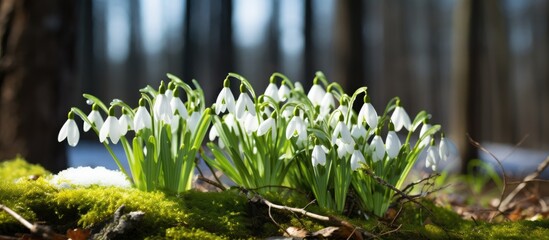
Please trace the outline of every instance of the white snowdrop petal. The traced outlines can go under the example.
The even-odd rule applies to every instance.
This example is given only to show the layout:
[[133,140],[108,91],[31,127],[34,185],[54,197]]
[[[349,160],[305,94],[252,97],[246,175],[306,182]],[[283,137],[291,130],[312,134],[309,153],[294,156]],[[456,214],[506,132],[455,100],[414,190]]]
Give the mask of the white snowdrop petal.
[[386,141],[386,151],[390,159],[391,158],[395,158],[398,154],[400,150],[401,146],[401,143],[395,131],[390,131],[387,136]]
[[284,84],[279,88],[278,95],[278,96],[281,101],[285,101],[288,97],[290,93],[290,89]]
[[279,90],[276,84],[272,83],[270,83],[267,87],[264,94],[265,95],[270,97],[273,98],[274,101],[279,102],[280,100],[278,93]]
[[326,93],[326,91],[318,84],[314,84],[309,91],[307,95],[307,96],[312,103],[316,106],[316,105],[320,105],[322,101],[322,99]]
[[439,146],[439,151],[440,157],[442,161],[446,161],[449,157],[450,156],[448,140],[446,138],[442,137]]
[[75,121],[73,120],[72,119],[69,123],[67,130],[67,140],[69,145],[74,147],[75,146],[78,144],[79,138],[80,136],[78,128]]
[[67,120],[63,125],[59,132],[58,137],[58,142],[62,142],[67,136],[68,129],[69,123],[69,121],[72,119],[67,119]]

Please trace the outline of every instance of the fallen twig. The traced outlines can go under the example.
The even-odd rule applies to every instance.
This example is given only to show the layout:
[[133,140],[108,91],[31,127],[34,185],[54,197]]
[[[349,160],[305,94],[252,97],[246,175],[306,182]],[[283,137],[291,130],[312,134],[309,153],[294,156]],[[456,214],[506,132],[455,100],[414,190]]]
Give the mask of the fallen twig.
[[[342,227],[347,229],[351,232],[354,239],[363,239],[363,235],[370,237],[374,236],[373,234],[369,233],[354,225],[346,221],[337,218],[333,216],[325,216],[307,211],[303,208],[298,208],[290,207],[282,205],[275,204],[262,197],[261,195],[254,193],[250,199],[250,201],[255,202],[259,202],[266,205],[271,209],[271,208],[288,211],[294,213],[298,213],[310,218],[326,222],[329,224],[339,227]],[[249,191],[245,189],[242,190],[248,195]]]
[[31,233],[34,234],[38,235],[45,239],[66,239],[66,237],[62,235],[55,233],[49,226],[45,226],[37,224],[33,224],[11,209],[6,206],[2,204],[0,204],[0,208],[20,222],[23,225],[30,230]]
[[509,205],[510,203],[516,196],[526,185],[528,182],[532,181],[540,175],[549,165],[549,156],[537,167],[536,171],[528,175],[522,180],[520,184],[516,186],[514,190],[510,193],[499,203],[498,208],[499,211],[504,212],[509,209]]
[[[500,195],[500,199],[503,199],[507,183],[507,176],[504,168],[501,162],[493,153],[489,151],[485,148],[478,142],[472,139],[470,135],[468,133],[467,136],[471,144],[479,149],[484,152],[488,154],[496,161],[502,172],[503,177],[502,180],[503,181],[502,190]],[[500,209],[501,205],[503,201],[499,201],[499,202],[496,208],[500,213],[504,213]]]

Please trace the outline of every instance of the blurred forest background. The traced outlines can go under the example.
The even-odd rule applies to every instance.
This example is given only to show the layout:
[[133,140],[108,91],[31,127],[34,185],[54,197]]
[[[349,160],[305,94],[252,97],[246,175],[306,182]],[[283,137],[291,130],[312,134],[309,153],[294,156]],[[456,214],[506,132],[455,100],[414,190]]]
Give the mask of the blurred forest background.
[[513,145],[521,142],[520,147],[542,150],[549,150],[549,1],[529,0],[483,0],[418,0],[404,1],[350,0],[346,1],[324,0],[162,0],[0,0],[0,159],[11,158],[20,154],[32,162],[41,163],[54,172],[66,168],[65,143],[57,143],[56,138],[70,106],[85,107],[81,93],[91,93],[106,101],[119,98],[135,106],[139,97],[138,90],[149,83],[155,87],[168,71],[187,81],[197,79],[205,89],[209,103],[213,102],[228,72],[236,72],[246,77],[258,89],[264,89],[271,74],[277,71],[309,87],[316,71],[323,71],[329,80],[339,82],[349,93],[364,85],[369,87],[373,105],[380,110],[393,96],[400,96],[404,106],[411,116],[423,109],[431,113],[433,122],[442,124],[446,133],[456,144],[463,159],[476,158],[477,150],[467,140],[467,134],[477,141],[502,143]]

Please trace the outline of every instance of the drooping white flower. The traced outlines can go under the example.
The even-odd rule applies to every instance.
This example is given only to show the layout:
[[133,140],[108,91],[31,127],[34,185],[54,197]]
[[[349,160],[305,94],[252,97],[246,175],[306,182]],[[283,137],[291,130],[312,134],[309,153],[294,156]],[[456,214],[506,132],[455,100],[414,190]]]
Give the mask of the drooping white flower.
[[168,99],[165,94],[161,93],[159,93],[159,94],[155,96],[154,101],[153,109],[154,113],[154,115],[157,121],[163,121],[168,124],[171,120],[173,114],[172,111],[169,100]]
[[324,166],[326,162],[326,153],[329,151],[322,145],[315,145],[313,149],[311,157],[312,159],[312,166],[315,167],[318,165],[320,165]]
[[280,99],[278,94],[279,90],[276,84],[271,82],[267,87],[264,94],[266,96],[272,97],[275,102],[280,102]]
[[[98,107],[95,103],[93,106],[92,104],[92,110],[88,116],[87,117],[95,126],[97,129],[101,129],[102,126],[104,122],[103,117],[102,119],[100,112],[98,111]],[[88,122],[84,121],[83,129],[85,133],[86,132],[90,130],[91,126]]]
[[307,136],[307,127],[304,121],[300,116],[296,115],[294,115],[294,116],[290,121],[288,124],[286,131],[286,138],[289,139],[293,137],[297,137],[297,143],[299,144],[305,140],[306,140]]
[[121,135],[125,135],[129,130],[133,130],[133,122],[131,118],[125,110],[124,111],[123,115],[119,118],[119,122],[121,129]]
[[278,91],[278,96],[280,100],[280,101],[284,101],[288,98],[290,94],[290,90],[284,82],[283,82],[280,87]]
[[351,129],[351,133],[352,137],[356,140],[363,139],[367,139],[368,137],[368,133],[365,128],[362,124],[354,124]]
[[235,109],[235,114],[238,120],[243,118],[245,114],[243,113],[248,112],[255,116],[256,112],[254,103],[248,94],[244,92],[241,92],[238,99],[237,98]]
[[349,143],[353,142],[353,139],[350,131],[346,124],[344,123],[342,117],[339,122],[337,124],[332,134],[332,142],[334,142],[337,140],[335,139],[340,139],[345,143]]
[[58,135],[58,142],[65,140],[63,139],[67,139],[68,144],[73,147],[77,145],[80,137],[79,130],[77,125],[74,119],[74,113],[70,112],[69,112],[67,121],[64,123]]
[[247,134],[250,135],[254,132],[256,132],[258,128],[259,124],[258,121],[257,116],[251,114],[250,112],[246,111],[243,118],[244,122],[244,128]]
[[393,113],[391,116],[391,121],[393,122],[395,129],[396,132],[399,132],[403,127],[410,131],[411,129],[411,121],[409,117],[404,108],[397,104],[396,108],[395,108]]
[[[212,127],[210,129],[209,136],[209,140],[213,142],[215,139],[219,137],[218,131],[216,125],[212,125]],[[225,146],[221,138],[220,138],[218,142],[218,146],[221,148],[224,148]]]
[[174,114],[171,119],[169,123],[172,134],[175,134],[177,131],[178,130],[181,117],[179,114]]
[[109,111],[109,115],[105,121],[105,122],[100,130],[99,138],[100,142],[105,142],[108,136],[112,142],[112,143],[116,144],[119,140],[122,135],[121,133],[122,133],[120,124],[118,120],[114,115],[114,111],[111,106],[111,108]]
[[385,146],[382,139],[379,135],[376,134],[372,140],[370,144],[370,149],[372,153],[372,158],[374,162],[376,162],[383,159],[386,151]]
[[188,129],[193,135],[196,133],[199,121],[201,117],[202,113],[198,111],[194,111],[187,120],[187,125]]
[[277,128],[275,119],[271,116],[270,117],[263,121],[261,123],[258,128],[257,133],[258,136],[262,136],[263,135],[270,131],[271,131],[272,140],[274,141],[276,138],[276,132],[277,134],[276,128]]
[[332,93],[330,92],[326,92],[326,93],[322,99],[321,101],[320,108],[320,118],[325,118],[335,106],[335,101]]
[[387,154],[390,159],[394,158],[399,155],[398,154],[400,150],[401,146],[401,143],[398,136],[395,131],[391,130],[390,130],[387,135],[385,145]]
[[147,128],[152,128],[152,123],[151,116],[149,112],[145,106],[145,101],[144,99],[140,99],[139,104],[139,106],[134,117],[133,123],[134,129],[136,133],[142,129]]
[[229,129],[232,129],[238,136],[239,131],[238,130],[238,126],[236,118],[233,113],[227,113],[224,118],[224,122]]
[[218,116],[220,113],[224,113],[227,109],[230,113],[234,113],[235,109],[235,100],[233,95],[228,85],[229,81],[225,79],[224,86],[224,87],[219,94],[216,100],[215,105],[215,111]]
[[316,105],[320,105],[324,96],[326,93],[326,91],[319,85],[321,84],[313,84],[307,95],[307,96],[312,103],[316,106]]
[[341,138],[340,140],[339,138],[335,140],[335,144],[337,145],[337,153],[339,158],[342,158],[353,152],[355,148],[355,143],[354,141],[348,142],[344,142]]
[[365,159],[362,153],[358,150],[354,150],[351,156],[350,163],[351,163],[351,167],[352,171],[356,171],[360,166],[360,163],[366,163]]
[[423,140],[419,143],[419,147],[424,147],[428,145],[431,141],[431,139],[432,139],[430,135],[428,136],[423,137],[427,131],[431,128],[431,125],[428,123],[423,123],[421,128],[420,131],[420,135],[419,133],[420,138],[425,137],[423,138]]
[[304,88],[302,84],[299,82],[295,82],[294,85],[294,89],[297,91],[304,92]]
[[367,123],[370,128],[376,128],[378,123],[378,116],[376,111],[372,104],[369,102],[369,98],[367,95],[365,98],[365,102],[361,108],[358,115],[358,124],[364,125],[364,123]]
[[[176,110],[183,119],[187,119],[189,117],[187,107],[186,109],[185,105],[177,95],[173,95],[175,96],[171,98],[170,102],[170,106],[172,110],[172,114],[176,114]],[[175,94],[177,94],[178,90],[176,89],[174,93]]]
[[427,151],[427,157],[425,162],[426,166],[426,168],[430,168],[434,171],[436,171],[436,166],[440,159],[439,153],[434,145],[430,145]]
[[442,161],[446,161],[449,157],[450,156],[449,145],[448,140],[442,135],[439,145],[439,152],[440,158]]

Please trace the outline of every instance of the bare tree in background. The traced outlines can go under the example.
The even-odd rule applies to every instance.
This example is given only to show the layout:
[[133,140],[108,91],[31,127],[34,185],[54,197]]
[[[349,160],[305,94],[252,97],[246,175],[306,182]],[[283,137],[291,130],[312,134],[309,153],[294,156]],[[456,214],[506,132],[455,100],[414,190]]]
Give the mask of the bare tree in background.
[[51,171],[56,171],[66,168],[67,163],[63,144],[57,143],[57,134],[67,114],[67,101],[73,89],[67,88],[73,80],[73,69],[74,65],[73,52],[74,47],[75,1],[69,0],[0,0],[0,7],[0,114],[0,161],[20,155],[31,162],[41,164]]

